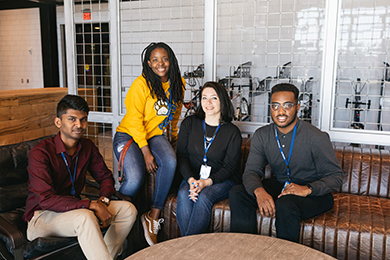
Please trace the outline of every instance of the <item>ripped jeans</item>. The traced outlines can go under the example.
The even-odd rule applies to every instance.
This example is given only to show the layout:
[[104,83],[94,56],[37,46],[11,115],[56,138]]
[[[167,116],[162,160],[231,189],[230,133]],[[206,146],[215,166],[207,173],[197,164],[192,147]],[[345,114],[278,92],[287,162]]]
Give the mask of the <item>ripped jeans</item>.
[[[174,177],[176,166],[176,155],[170,143],[164,135],[158,135],[148,139],[148,145],[151,152],[155,159],[158,169],[156,175],[156,179],[155,188],[152,205],[152,208],[158,209],[162,209],[171,186]],[[120,192],[133,198],[136,196],[145,178],[145,164],[142,152],[137,143],[133,141],[126,153],[123,164],[123,168],[125,179],[119,190]],[[132,137],[126,133],[116,132],[113,143],[113,148],[116,157],[119,161],[120,153],[125,145]]]

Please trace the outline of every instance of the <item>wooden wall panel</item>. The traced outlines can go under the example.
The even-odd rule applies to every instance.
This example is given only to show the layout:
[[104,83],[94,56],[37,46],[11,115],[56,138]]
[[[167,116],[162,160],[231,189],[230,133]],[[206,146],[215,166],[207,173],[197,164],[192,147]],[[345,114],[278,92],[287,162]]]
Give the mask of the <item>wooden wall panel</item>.
[[34,139],[56,133],[58,131],[53,122],[55,117],[57,103],[67,94],[67,88],[42,88],[40,89],[14,90],[0,91],[0,145],[6,145]]
[[[54,124],[54,119],[56,115],[56,109],[58,102],[67,94],[68,88],[42,88],[40,89],[16,90],[0,91],[0,145],[6,145],[34,139],[53,134],[57,134],[58,130]],[[86,89],[79,89],[80,93],[86,94]],[[93,91],[88,89],[87,93]]]

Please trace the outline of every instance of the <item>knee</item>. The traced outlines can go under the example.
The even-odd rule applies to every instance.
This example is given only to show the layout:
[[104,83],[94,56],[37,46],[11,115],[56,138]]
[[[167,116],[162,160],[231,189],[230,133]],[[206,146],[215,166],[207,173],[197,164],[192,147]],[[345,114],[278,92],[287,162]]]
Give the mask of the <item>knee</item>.
[[132,225],[136,220],[137,215],[138,213],[136,207],[131,203],[127,201],[121,201],[121,207],[118,213],[118,216],[120,213],[120,215]]
[[188,201],[189,190],[188,192],[189,188],[190,187],[186,187],[185,185],[182,185],[179,190],[178,192],[177,199],[179,201],[187,199]]
[[171,155],[166,157],[164,162],[163,163],[163,164],[171,169],[176,169],[177,161],[175,154]]
[[276,215],[279,217],[290,217],[295,215],[299,215],[299,209],[293,200],[292,200],[288,198],[294,195],[286,195],[276,200],[275,203]]
[[206,211],[210,211],[213,205],[213,204],[207,196],[202,195],[202,193],[200,193],[198,197],[198,200],[196,201],[197,207],[202,209]]
[[76,232],[79,228],[82,228],[87,227],[92,225],[93,226],[99,227],[98,220],[93,211],[88,209],[78,209],[77,212],[74,217],[74,223]]
[[157,151],[156,154],[160,161],[160,163],[167,167],[174,168],[176,168],[177,161],[176,154],[170,145],[169,143],[169,147],[167,147],[162,151]]
[[243,186],[241,185],[237,185],[233,187],[232,187],[229,192],[229,203],[230,201],[234,202],[240,197],[242,196],[243,190]]
[[129,179],[129,178],[125,176],[125,180],[121,185],[119,192],[125,195],[129,196],[133,198],[137,193],[143,182],[143,178],[135,179]]

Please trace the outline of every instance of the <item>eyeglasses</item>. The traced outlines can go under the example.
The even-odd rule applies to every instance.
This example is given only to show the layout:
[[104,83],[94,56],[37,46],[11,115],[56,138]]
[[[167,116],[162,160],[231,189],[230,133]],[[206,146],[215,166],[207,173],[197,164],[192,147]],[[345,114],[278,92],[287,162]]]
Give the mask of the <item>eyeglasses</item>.
[[287,111],[291,110],[294,106],[295,105],[299,104],[298,103],[286,102],[282,104],[275,102],[273,104],[272,102],[270,106],[272,111],[279,111],[282,106],[284,110]]

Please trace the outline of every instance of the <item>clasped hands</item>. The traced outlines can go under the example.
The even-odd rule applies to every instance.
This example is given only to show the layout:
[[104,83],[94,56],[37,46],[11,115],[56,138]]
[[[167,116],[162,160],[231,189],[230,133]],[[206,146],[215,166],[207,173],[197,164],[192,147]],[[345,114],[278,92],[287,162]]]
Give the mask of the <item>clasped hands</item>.
[[191,176],[188,180],[189,186],[190,186],[188,198],[194,202],[196,202],[198,198],[198,196],[202,189],[206,187],[211,185],[211,179],[201,179],[197,180],[192,177]]
[[[273,199],[272,196],[267,193],[263,187],[258,187],[254,192],[256,198],[260,213],[263,217],[275,217],[275,204]],[[306,186],[304,185],[300,185],[292,183],[285,187],[285,189],[278,195],[278,199],[279,198],[286,195],[294,195],[298,196],[305,197],[311,194],[312,191]]]
[[100,201],[104,197],[101,197],[97,200],[99,201],[91,201],[89,207],[90,210],[92,210],[98,219],[99,220],[99,224],[101,228],[104,228],[110,225],[111,223],[112,218],[112,214],[109,211],[107,205]]

